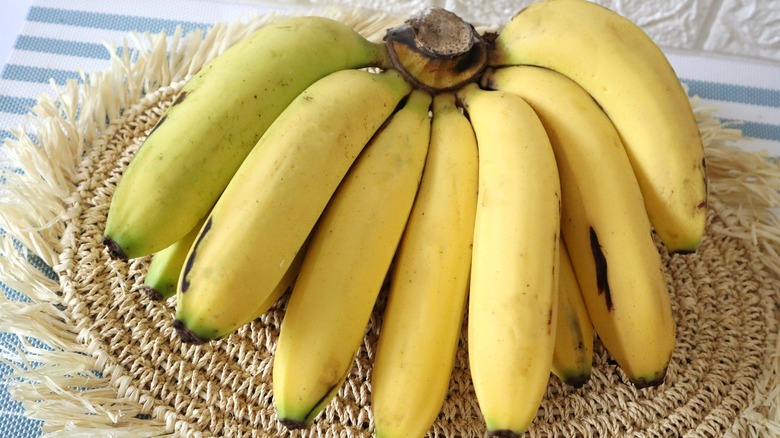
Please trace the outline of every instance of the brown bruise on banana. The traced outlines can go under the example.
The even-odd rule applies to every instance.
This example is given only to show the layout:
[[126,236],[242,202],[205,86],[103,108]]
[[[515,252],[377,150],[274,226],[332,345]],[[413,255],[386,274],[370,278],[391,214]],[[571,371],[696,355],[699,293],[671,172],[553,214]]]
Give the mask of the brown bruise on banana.
[[553,311],[552,306],[548,309],[547,322],[547,334],[548,336],[552,336],[553,332],[553,327],[554,323],[553,318]]
[[602,293],[605,297],[605,303],[608,311],[613,311],[613,305],[610,288],[608,280],[607,261],[604,255],[599,242],[598,237],[594,229],[590,226],[590,245],[595,264],[597,284],[598,291],[601,296]]
[[[547,321],[547,335],[552,337],[553,333],[553,329],[556,322],[553,318],[553,314],[554,308],[557,304],[556,303],[557,300],[553,300],[551,305],[548,310]],[[556,233],[554,236],[554,245],[559,245],[559,234]],[[552,274],[554,280],[556,277],[555,262],[553,262],[552,267]],[[560,198],[556,193],[556,197],[558,198],[559,213],[561,206]],[[554,252],[554,258],[558,258],[560,257],[558,252]]]
[[407,20],[404,24],[388,30],[384,39],[392,65],[415,87],[433,94],[444,91],[452,90],[477,79],[487,64],[488,43],[471,25],[465,22],[456,15],[446,10],[438,8],[429,8],[418,15]]

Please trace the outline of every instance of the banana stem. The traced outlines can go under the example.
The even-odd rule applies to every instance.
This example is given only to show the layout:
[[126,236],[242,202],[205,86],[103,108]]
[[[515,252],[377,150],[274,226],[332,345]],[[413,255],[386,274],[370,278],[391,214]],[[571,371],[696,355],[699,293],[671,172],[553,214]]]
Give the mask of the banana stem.
[[388,30],[385,39],[390,59],[394,67],[401,72],[410,84],[429,93],[436,93],[457,88],[476,79],[487,64],[487,43],[474,27],[453,13],[441,8],[428,8],[399,26]]

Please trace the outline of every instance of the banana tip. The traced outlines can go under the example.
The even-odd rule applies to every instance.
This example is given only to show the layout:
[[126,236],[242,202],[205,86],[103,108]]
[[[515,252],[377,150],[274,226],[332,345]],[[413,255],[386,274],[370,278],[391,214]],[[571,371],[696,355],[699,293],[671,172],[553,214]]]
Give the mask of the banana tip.
[[109,256],[114,260],[118,260],[127,261],[128,258],[120,246],[114,241],[108,237],[104,237],[102,244],[107,248]]
[[200,345],[209,341],[202,338],[195,334],[187,328],[183,322],[178,319],[174,321],[173,326],[181,340],[185,343],[190,344]]
[[144,286],[141,288],[141,292],[145,295],[151,300],[156,301],[160,301],[164,298],[162,294],[156,290],[149,286]]
[[663,377],[659,379],[640,379],[632,380],[633,385],[638,389],[650,388],[660,386],[664,381]]
[[303,421],[292,419],[279,419],[283,426],[289,430],[298,430],[307,428],[307,424]]
[[583,375],[578,375],[565,378],[565,383],[576,389],[578,389],[582,387],[588,382],[590,378],[590,374],[581,374]]
[[494,438],[519,438],[519,434],[511,430],[497,430],[489,432],[489,437]]
[[632,384],[638,389],[650,388],[659,386],[664,383],[666,373],[667,369],[665,367],[663,370],[650,377],[639,377],[631,379]]

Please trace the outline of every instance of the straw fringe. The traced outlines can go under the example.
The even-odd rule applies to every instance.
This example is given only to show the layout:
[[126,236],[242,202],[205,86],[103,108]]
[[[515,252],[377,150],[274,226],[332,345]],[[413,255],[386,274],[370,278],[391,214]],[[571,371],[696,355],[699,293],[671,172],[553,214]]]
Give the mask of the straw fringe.
[[[732,219],[725,227],[714,226],[710,229],[713,233],[730,236],[750,243],[757,248],[761,262],[770,272],[757,272],[756,275],[767,275],[774,279],[773,283],[777,285],[780,280],[780,158],[767,153],[748,152],[735,146],[734,142],[742,137],[737,125],[723,125],[712,116],[715,109],[702,107],[695,95],[692,99],[703,140],[706,145],[706,162],[710,196],[717,199],[721,204],[723,216]],[[773,291],[774,317],[767,321],[772,333],[767,340],[766,351],[771,351],[764,366],[763,380],[757,383],[753,404],[743,411],[727,436],[746,436],[753,437],[780,436],[780,344],[778,326],[780,319],[780,286]]]
[[[119,52],[113,45],[105,44],[112,56],[110,68],[103,73],[81,73],[81,81],[70,81],[60,88],[52,82],[52,95],[42,95],[23,125],[10,131],[18,138],[5,140],[6,161],[0,167],[0,230],[0,275],[6,285],[30,298],[22,301],[0,294],[0,330],[19,335],[19,348],[3,347],[0,359],[14,369],[9,389],[13,398],[22,402],[29,417],[43,421],[43,430],[48,437],[73,436],[80,433],[110,436],[159,436],[190,433],[189,426],[147,400],[120,367],[112,366],[110,357],[95,346],[89,328],[71,320],[64,310],[59,282],[44,266],[52,266],[57,273],[69,268],[60,264],[61,254],[68,251],[68,242],[62,241],[71,212],[68,207],[79,200],[77,185],[90,177],[78,173],[80,162],[94,158],[90,154],[107,130],[116,129],[125,114],[139,104],[149,92],[187,80],[209,60],[252,31],[284,16],[275,14],[223,24],[184,35],[179,27],[172,35],[130,34]],[[762,262],[772,272],[756,274],[780,277],[780,168],[776,157],[745,152],[732,145],[742,136],[738,130],[721,124],[693,97],[693,103],[707,149],[707,167],[711,193],[734,219],[728,226],[713,230],[751,243],[762,253]],[[765,380],[759,383],[753,406],[743,411],[730,433],[734,436],[780,436],[780,390],[777,385],[780,374],[780,346],[775,319],[768,349],[774,352],[766,364]],[[315,13],[345,22],[373,41],[380,41],[385,29],[401,22],[385,14],[358,10],[323,9]],[[780,291],[775,291],[775,303],[780,309]],[[40,343],[29,342],[26,337],[37,339]]]

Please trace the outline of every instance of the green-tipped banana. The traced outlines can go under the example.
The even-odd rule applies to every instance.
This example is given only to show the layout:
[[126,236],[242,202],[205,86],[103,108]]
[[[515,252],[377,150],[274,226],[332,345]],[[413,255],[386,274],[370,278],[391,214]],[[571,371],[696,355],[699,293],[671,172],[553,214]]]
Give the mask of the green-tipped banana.
[[149,297],[155,300],[161,300],[166,299],[176,294],[178,281],[187,255],[199,232],[205,221],[205,216],[191,231],[180,240],[166,248],[154,254],[148,268],[144,281],[144,290]]
[[388,64],[385,46],[368,41],[351,28],[339,22],[321,17],[296,17],[269,24],[234,45],[205,66],[189,81],[146,139],[123,175],[113,196],[104,233],[104,241],[112,257],[126,259],[152,254],[165,248],[184,237],[209,211],[249,152],[270,125],[295,97],[317,80],[334,71]]
[[533,4],[518,13],[498,35],[490,62],[493,66],[526,64],[540,66],[560,72],[576,82],[591,94],[608,115],[620,134],[642,191],[644,202],[653,227],[670,252],[690,252],[696,250],[704,234],[707,208],[707,193],[703,145],[690,102],[676,74],[662,51],[636,24],[612,11],[586,0],[547,0]]
[[363,339],[369,318],[408,219],[420,181],[429,142],[430,121],[428,114],[431,97],[424,92],[414,91],[406,104],[374,138],[354,164],[334,195],[313,232],[310,246],[287,306],[274,356],[273,371],[273,394],[279,420],[287,427],[293,429],[306,427],[337,393],[353,365],[354,359]]
[[476,139],[468,120],[458,111],[453,94],[439,94],[434,98],[431,140],[422,181],[396,259],[374,363],[371,385],[371,404],[377,438],[424,436],[438,415],[446,396],[458,343],[468,290],[478,182],[478,163]]
[[485,79],[492,87],[516,93],[528,101],[542,120],[554,148],[560,175],[563,200],[562,235],[571,258],[590,318],[602,343],[636,386],[642,387],[662,384],[675,342],[675,326],[660,255],[653,241],[650,223],[643,204],[640,189],[618,134],[609,119],[589,95],[573,81],[552,70],[529,66],[517,66],[498,69]]
[[557,325],[552,371],[562,381],[576,388],[583,386],[590,378],[592,367],[594,333],[592,323],[587,311],[570,257],[563,241],[561,241],[560,283],[559,287]]
[[554,349],[559,278],[560,196],[558,172],[550,142],[538,117],[520,97],[501,91],[484,91],[471,84],[458,92],[473,125],[479,147],[479,188],[473,248],[468,316],[468,340],[470,369],[475,393],[489,433],[494,436],[515,437],[524,433],[535,418],[549,381]]
[[274,289],[301,248],[337,187],[360,152],[395,110],[400,100],[412,90],[397,71],[391,70],[378,74],[360,70],[342,70],[317,81],[298,96],[274,122],[243,163],[215,205],[188,257],[179,286],[175,326],[185,342],[202,342],[226,335],[252,320],[266,310],[257,308]]

